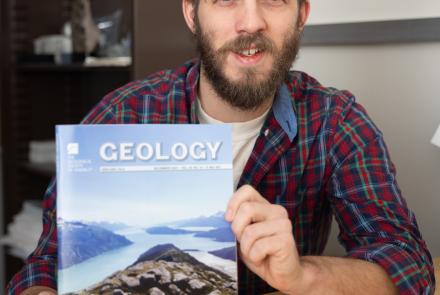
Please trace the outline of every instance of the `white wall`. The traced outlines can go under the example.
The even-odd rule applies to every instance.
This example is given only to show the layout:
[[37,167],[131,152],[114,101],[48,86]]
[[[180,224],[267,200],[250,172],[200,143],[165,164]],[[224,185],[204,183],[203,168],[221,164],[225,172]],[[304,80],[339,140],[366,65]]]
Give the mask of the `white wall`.
[[309,24],[323,24],[345,22],[373,21],[382,20],[410,19],[419,18],[440,17],[440,0],[330,0],[309,0],[312,6]]
[[[430,140],[440,122],[440,43],[431,43],[388,45],[303,47],[298,62],[294,65],[295,69],[304,70],[319,80],[325,85],[349,90],[355,94],[359,102],[364,105],[372,118],[383,132],[393,160],[397,167],[397,179],[409,205],[416,214],[420,229],[433,255],[440,256],[440,237],[438,227],[440,223],[440,148],[430,145]],[[343,254],[335,240],[335,231],[332,232],[333,237],[326,254]]]

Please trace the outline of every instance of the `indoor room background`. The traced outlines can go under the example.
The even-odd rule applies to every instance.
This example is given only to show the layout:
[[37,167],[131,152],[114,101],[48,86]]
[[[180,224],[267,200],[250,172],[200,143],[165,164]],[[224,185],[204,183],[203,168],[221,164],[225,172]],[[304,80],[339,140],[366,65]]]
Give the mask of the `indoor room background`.
[[[397,179],[408,203],[415,213],[422,233],[433,256],[440,256],[440,239],[437,226],[440,222],[440,149],[429,142],[440,124],[440,101],[438,88],[440,72],[440,2],[436,0],[385,0],[311,0],[312,12],[304,37],[304,43],[293,69],[307,72],[325,85],[350,90],[364,106],[383,133],[397,171]],[[120,18],[122,32],[119,40],[130,42],[130,62],[109,66],[96,65],[92,67],[64,64],[42,64],[35,66],[17,53],[32,52],[32,41],[40,36],[59,33],[63,24],[69,17],[69,0],[44,0],[35,4],[27,0],[2,0],[0,7],[1,54],[0,59],[1,127],[2,183],[3,189],[0,205],[1,213],[0,224],[5,235],[7,226],[20,211],[25,200],[40,199],[54,171],[51,165],[32,165],[29,160],[31,142],[53,139],[52,128],[55,123],[76,123],[105,93],[130,80],[140,78],[156,70],[174,67],[194,55],[193,43],[182,18],[180,0],[165,1],[125,0],[91,0],[94,18],[114,16],[115,11],[121,10],[123,14]],[[20,260],[10,256],[7,248],[0,255],[0,279],[3,285],[21,265]],[[335,225],[325,254],[331,255],[344,255],[337,241],[337,227]],[[37,114],[45,111],[37,103],[53,104],[54,109],[41,117]],[[56,96],[47,92],[55,84]]]

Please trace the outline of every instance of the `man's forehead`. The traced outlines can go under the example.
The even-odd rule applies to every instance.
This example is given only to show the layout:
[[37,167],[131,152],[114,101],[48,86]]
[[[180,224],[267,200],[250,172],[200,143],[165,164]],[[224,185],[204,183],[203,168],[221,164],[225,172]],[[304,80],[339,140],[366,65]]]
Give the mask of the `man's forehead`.
[[[189,1],[193,4],[199,4],[200,2],[207,3],[215,3],[223,0],[201,0],[203,1],[197,0],[187,0]],[[237,1],[235,2],[252,1],[256,2],[269,1],[277,1],[275,0],[230,0],[227,2]],[[296,1],[300,4],[305,2],[308,0],[280,0],[278,1],[288,3]]]

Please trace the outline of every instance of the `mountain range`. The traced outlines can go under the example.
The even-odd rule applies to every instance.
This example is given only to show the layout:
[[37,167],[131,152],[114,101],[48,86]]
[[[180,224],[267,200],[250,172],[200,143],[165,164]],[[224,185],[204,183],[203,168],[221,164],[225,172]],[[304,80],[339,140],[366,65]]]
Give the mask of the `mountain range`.
[[114,232],[120,230],[127,229],[125,228],[130,228],[130,226],[126,224],[118,222],[119,223],[105,222],[81,222],[88,225],[97,226],[108,230]]
[[209,251],[208,253],[209,253],[216,256],[221,258],[230,260],[236,262],[237,256],[237,250],[235,246],[231,247],[229,247],[213,251]]
[[58,239],[63,242],[58,245],[61,249],[58,261],[59,267],[61,269],[67,268],[108,251],[127,246],[132,244],[132,242],[123,236],[116,234],[109,230],[99,227],[100,226],[89,225],[79,222],[58,222]]
[[155,227],[151,227],[146,229],[145,231],[150,234],[165,235],[172,235],[189,234],[196,233],[195,231],[191,231],[180,229],[171,228],[166,226],[159,226]]
[[224,212],[220,211],[210,216],[201,216],[194,218],[177,221],[171,224],[178,227],[213,227],[215,228],[230,227],[230,224],[225,220],[224,216]]
[[210,238],[213,239],[218,242],[236,242],[235,237],[230,227],[229,226],[227,227],[219,228],[204,232],[199,232],[194,235],[196,237]]

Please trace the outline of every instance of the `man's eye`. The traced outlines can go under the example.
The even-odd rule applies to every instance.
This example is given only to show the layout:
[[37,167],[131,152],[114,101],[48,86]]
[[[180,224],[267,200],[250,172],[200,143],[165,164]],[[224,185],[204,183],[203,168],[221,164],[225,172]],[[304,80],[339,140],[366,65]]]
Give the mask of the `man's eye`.
[[221,6],[230,6],[234,4],[237,0],[216,0],[215,3],[219,4]]
[[271,5],[278,6],[278,5],[282,5],[287,3],[287,0],[262,0],[265,2]]

